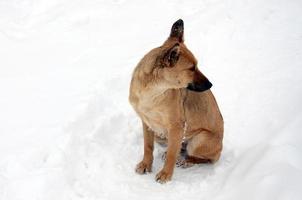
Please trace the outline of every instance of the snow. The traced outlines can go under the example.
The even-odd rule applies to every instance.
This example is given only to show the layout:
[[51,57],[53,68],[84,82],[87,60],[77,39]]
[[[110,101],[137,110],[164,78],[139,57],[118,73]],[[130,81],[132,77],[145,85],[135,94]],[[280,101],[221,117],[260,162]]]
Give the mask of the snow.
[[[162,1],[115,0],[111,1],[93,0],[89,1],[69,0],[1,0],[0,5],[0,195],[1,200],[71,199],[75,200],[108,199],[239,199],[300,199],[302,179],[302,138],[301,134],[302,114],[301,104],[302,100],[302,20],[301,16],[302,2],[297,0],[288,1],[282,0],[269,1],[252,0],[238,1],[234,0]],[[164,185],[156,183],[154,179],[156,173],[163,165],[161,158],[164,149],[156,145],[153,172],[142,176],[135,174],[134,167],[141,160],[143,151],[142,131],[140,121],[128,102],[128,90],[132,71],[142,56],[149,50],[162,44],[167,37],[172,23],[181,17],[185,23],[185,42],[199,60],[199,67],[214,85],[212,90],[216,97],[225,121],[224,149],[220,161],[214,165],[200,165],[187,169],[176,168],[172,181]]]

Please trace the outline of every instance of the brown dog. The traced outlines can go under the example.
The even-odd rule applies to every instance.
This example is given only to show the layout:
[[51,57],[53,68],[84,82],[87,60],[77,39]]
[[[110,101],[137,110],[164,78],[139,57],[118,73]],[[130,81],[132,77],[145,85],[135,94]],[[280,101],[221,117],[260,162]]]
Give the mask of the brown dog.
[[130,88],[130,95],[129,100],[135,110],[142,120],[144,136],[144,153],[143,160],[136,166],[136,172],[140,174],[151,171],[153,159],[154,138],[157,142],[167,143],[166,161],[163,168],[156,176],[157,181],[163,183],[171,179],[175,165],[181,150],[186,153],[182,163],[185,165],[189,163],[216,162],[219,159],[222,148],[223,130],[223,119],[221,115],[215,99],[210,89],[212,85],[205,76],[201,73],[197,67],[197,61],[193,55],[187,48],[184,43],[183,35],[184,31],[183,21],[180,19],[173,24],[169,38],[165,41],[163,45],[152,50],[144,56],[135,69],[133,75]]

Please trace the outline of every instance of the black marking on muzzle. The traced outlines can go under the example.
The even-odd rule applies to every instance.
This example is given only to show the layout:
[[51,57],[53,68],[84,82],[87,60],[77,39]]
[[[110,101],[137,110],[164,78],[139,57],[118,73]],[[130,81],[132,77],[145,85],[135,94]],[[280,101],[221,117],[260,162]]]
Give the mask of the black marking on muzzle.
[[193,91],[198,92],[202,92],[207,90],[211,88],[212,87],[212,83],[210,81],[206,80],[205,82],[200,83],[192,82],[194,83],[189,83],[187,87],[187,89]]

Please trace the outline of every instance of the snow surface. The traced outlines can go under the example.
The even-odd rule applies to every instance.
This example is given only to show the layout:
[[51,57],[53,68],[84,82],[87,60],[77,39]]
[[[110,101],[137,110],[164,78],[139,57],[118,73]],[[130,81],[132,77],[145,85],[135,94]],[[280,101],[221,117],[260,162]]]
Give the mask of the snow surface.
[[[0,0],[0,196],[0,200],[128,199],[277,199],[301,199],[302,171],[302,138],[301,134],[302,114],[301,104],[302,100],[302,19],[301,15],[302,1],[296,0],[242,0],[161,1],[117,0],[112,1],[94,0],[87,1],[73,0]],[[199,60],[199,67],[214,85],[212,90],[216,97],[225,120],[224,150],[220,161],[214,165],[201,165],[186,169],[176,169],[172,181],[164,185],[154,182],[154,176],[164,163],[160,158],[164,149],[156,146],[153,172],[143,176],[135,174],[134,167],[142,157],[143,140],[140,121],[128,103],[128,89],[132,72],[141,57],[149,50],[162,44],[167,37],[172,23],[181,17],[185,22],[185,39],[188,46]]]

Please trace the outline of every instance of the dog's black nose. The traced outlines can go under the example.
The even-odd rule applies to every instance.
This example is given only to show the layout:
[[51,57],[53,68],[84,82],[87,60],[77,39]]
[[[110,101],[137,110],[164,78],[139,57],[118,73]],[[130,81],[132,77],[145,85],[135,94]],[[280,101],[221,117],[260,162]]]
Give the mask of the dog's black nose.
[[189,83],[187,87],[187,89],[193,91],[198,92],[202,92],[207,90],[211,88],[212,87],[212,83],[211,82],[207,80],[207,81],[200,83]]

